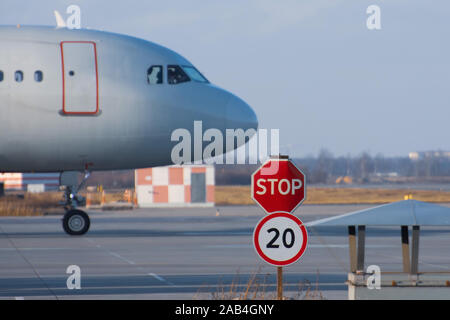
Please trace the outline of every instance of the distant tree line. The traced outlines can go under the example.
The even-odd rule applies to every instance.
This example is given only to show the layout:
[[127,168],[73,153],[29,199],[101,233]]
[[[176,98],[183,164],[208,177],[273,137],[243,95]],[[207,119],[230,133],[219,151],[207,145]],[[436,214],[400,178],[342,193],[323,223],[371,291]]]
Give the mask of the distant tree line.
[[[429,178],[450,177],[450,158],[446,157],[426,157],[422,159],[413,160],[408,157],[384,157],[381,153],[373,156],[366,152],[364,152],[357,156],[346,156],[334,157],[328,150],[322,149],[317,156],[313,156],[293,159],[296,164],[305,174],[309,183],[335,183],[337,177],[351,177],[355,183],[362,183],[379,182],[383,180],[389,180],[393,182],[405,177],[414,178],[418,181]],[[253,165],[216,165],[216,184],[221,185],[241,185],[250,184],[250,175],[259,166]]]
[[[408,157],[385,157],[380,154],[372,156],[368,153],[364,152],[357,156],[345,156],[335,157],[328,151],[324,149],[316,156],[292,159],[305,174],[309,184],[335,184],[338,177],[350,177],[354,183],[398,182],[406,178],[415,181],[436,181],[441,178],[449,178],[441,181],[450,182],[450,157],[425,157],[414,161]],[[250,185],[250,175],[260,166],[247,164],[233,165],[225,164],[216,166],[216,185]],[[134,170],[94,172],[88,181],[87,186],[103,186],[110,189],[134,188]]]

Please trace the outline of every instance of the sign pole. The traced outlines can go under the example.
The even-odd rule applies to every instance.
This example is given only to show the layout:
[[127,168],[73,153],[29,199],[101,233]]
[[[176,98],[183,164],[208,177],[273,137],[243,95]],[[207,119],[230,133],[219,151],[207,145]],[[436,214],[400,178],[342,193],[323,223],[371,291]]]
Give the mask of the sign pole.
[[283,269],[280,265],[278,268],[277,266],[277,300],[282,300],[283,298]]

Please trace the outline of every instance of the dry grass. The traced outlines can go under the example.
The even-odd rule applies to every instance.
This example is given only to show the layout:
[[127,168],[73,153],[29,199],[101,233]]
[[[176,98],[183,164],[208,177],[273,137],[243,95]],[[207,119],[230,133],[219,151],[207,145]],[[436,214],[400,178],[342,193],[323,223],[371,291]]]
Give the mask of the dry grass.
[[[113,202],[122,201],[124,200],[124,193],[122,192],[114,192],[112,193],[105,193],[105,203],[109,203]],[[93,205],[97,205],[101,204],[102,193],[96,192],[94,193],[89,193],[89,197],[90,197],[92,206]],[[87,197],[88,195],[85,193],[81,193],[82,196]]]
[[36,216],[45,214],[48,210],[58,208],[58,203],[62,198],[62,193],[54,192],[46,192],[48,193],[34,194],[14,195],[10,195],[0,198],[0,216]]
[[[405,195],[411,194],[413,199],[429,202],[441,203],[450,202],[450,192],[446,191],[422,190],[394,189],[344,188],[323,188],[309,187],[307,190],[307,198],[303,204],[376,204],[393,202],[403,200]],[[215,199],[217,205],[252,205],[254,203],[250,196],[250,186],[217,186],[215,190]]]
[[[450,203],[450,192],[442,191],[418,190],[399,189],[395,190],[387,189],[340,188],[319,188],[311,187],[307,189],[307,198],[304,204],[359,204],[364,203],[373,204],[386,203],[403,200],[405,195],[411,194],[413,199],[429,202],[442,203]],[[0,216],[32,216],[43,215],[49,212],[62,209],[59,202],[63,200],[63,192],[47,192],[38,194],[10,195],[0,198]],[[215,193],[216,205],[253,205],[250,195],[250,186],[216,186]],[[105,203],[124,201],[124,192],[111,192],[105,194]],[[100,205],[102,196],[102,193],[89,193],[90,201],[91,205]],[[86,197],[86,192],[80,194]]]
[[[58,211],[62,211],[62,207],[59,203],[63,200],[63,192],[46,192],[44,193],[38,193],[34,194],[30,193],[26,193],[22,195],[8,195],[0,198],[0,216],[40,216],[50,212]],[[105,193],[105,202],[108,203],[123,200],[124,197],[123,192],[117,192],[113,193]],[[102,193],[91,193],[90,196],[92,205],[97,205],[101,203]],[[81,193],[82,196],[86,196],[86,193]]]
[[[277,293],[274,291],[267,291],[268,286],[273,287],[273,284],[268,284],[267,280],[270,274],[260,274],[260,268],[252,274],[249,280],[241,285],[239,272],[237,272],[231,284],[228,287],[219,281],[216,291],[209,293],[212,300],[277,300]],[[289,292],[290,298],[283,294],[283,300],[293,299],[296,300],[323,300],[325,299],[322,293],[319,289],[319,273],[317,273],[317,280],[315,285],[312,285],[309,281],[299,282],[297,292]],[[194,299],[201,299],[201,292],[200,289]]]

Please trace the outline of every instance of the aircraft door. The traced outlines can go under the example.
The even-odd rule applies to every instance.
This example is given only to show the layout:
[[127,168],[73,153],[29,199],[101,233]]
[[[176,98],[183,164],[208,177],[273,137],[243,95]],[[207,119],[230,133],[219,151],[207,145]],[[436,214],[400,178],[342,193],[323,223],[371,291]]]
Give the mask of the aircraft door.
[[96,43],[89,41],[62,41],[60,45],[61,47],[63,92],[62,112],[66,115],[96,115],[99,111],[98,88],[98,75],[97,56]]

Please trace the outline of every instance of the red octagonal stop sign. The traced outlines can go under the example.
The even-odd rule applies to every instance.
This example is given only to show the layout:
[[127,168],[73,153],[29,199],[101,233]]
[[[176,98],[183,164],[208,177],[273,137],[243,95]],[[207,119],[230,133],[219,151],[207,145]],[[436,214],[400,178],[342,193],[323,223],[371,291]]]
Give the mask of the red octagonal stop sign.
[[301,170],[296,167],[294,163],[287,159],[270,159],[252,174],[251,183],[251,191],[252,199],[268,213],[279,212],[284,212],[291,213],[305,200],[305,177]]

